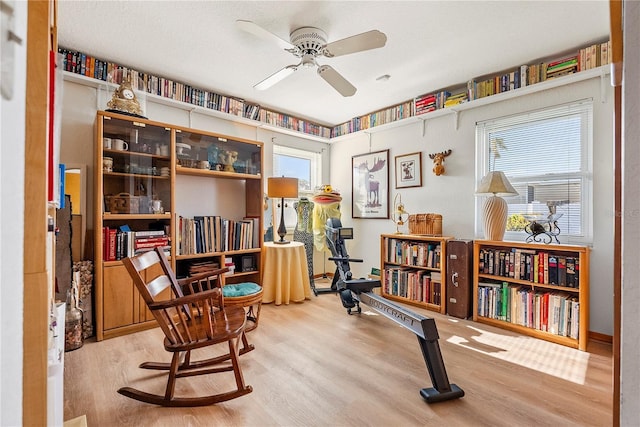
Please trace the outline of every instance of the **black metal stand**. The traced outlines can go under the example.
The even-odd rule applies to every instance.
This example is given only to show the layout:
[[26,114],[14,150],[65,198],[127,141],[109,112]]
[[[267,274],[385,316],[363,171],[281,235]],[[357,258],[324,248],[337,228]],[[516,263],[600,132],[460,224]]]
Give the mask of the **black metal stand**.
[[337,285],[339,274],[337,268],[333,276],[331,285],[330,287],[320,288],[316,286],[315,291],[316,295],[321,294],[331,293],[335,293],[338,292]]
[[281,208],[281,214],[280,223],[277,232],[280,238],[278,241],[274,240],[275,245],[276,244],[289,244],[290,242],[285,240],[284,237],[286,234],[286,230],[284,218],[284,210],[286,206],[284,202],[284,198],[281,198],[280,206]]
[[526,242],[529,243],[531,242],[548,244],[554,241],[559,244],[559,240],[557,237],[561,231],[556,220],[543,220],[541,221],[533,221],[525,226],[525,231],[528,235]]
[[337,267],[334,279],[336,290],[340,295],[343,306],[347,309],[347,314],[352,314],[352,309],[356,308],[357,313],[361,313],[360,302],[367,305],[382,315],[416,334],[429,374],[433,387],[420,389],[420,394],[428,403],[432,403],[464,397],[464,391],[456,385],[449,382],[438,342],[439,337],[435,320],[413,312],[371,292],[373,288],[381,286],[381,281],[369,279],[352,279],[349,262],[362,262],[362,260],[349,258],[344,243],[344,238],[352,238],[352,232],[341,233],[342,229],[339,219],[332,218],[327,221],[327,242],[333,256],[328,259],[336,263]]

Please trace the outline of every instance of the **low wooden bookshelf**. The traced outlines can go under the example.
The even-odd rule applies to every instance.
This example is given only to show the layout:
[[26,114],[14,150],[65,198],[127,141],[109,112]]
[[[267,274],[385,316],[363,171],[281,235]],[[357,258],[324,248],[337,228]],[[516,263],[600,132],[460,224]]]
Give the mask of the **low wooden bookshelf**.
[[398,234],[383,234],[381,238],[381,280],[382,284],[381,295],[388,299],[413,305],[446,314],[446,241],[451,237]]
[[584,246],[534,244],[515,242],[476,240],[474,244],[474,271],[473,320],[586,351],[589,326],[589,248]]

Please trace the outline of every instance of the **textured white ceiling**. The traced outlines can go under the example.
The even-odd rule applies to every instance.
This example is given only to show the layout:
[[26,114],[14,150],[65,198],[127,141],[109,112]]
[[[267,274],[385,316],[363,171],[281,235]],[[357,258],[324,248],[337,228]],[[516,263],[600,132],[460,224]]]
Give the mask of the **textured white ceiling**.
[[[582,46],[608,38],[609,30],[608,1],[228,1],[82,1],[60,0],[58,11],[58,33],[60,46],[80,51],[142,71],[162,76],[215,92],[234,96],[326,125],[335,125],[367,113],[399,103],[428,92],[463,84],[469,79],[505,70],[540,59],[558,56]],[[287,41],[294,28],[312,26],[324,29],[330,42],[376,28],[387,35],[387,44],[383,48],[335,58],[319,58],[318,63],[331,65],[359,90],[353,97],[343,98],[311,69],[302,69],[264,92],[253,89],[253,85],[287,65],[297,64],[299,60],[276,45],[237,29],[234,22],[239,19],[250,20]],[[385,74],[392,76],[386,83],[375,79]]]

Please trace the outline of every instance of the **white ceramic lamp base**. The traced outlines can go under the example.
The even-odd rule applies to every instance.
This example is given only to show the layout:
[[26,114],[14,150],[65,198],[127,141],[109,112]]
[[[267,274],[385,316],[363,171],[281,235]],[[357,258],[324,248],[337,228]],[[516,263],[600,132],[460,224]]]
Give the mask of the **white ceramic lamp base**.
[[508,206],[505,200],[500,197],[494,195],[486,199],[483,208],[483,226],[485,239],[501,241],[504,237],[507,222],[508,210]]

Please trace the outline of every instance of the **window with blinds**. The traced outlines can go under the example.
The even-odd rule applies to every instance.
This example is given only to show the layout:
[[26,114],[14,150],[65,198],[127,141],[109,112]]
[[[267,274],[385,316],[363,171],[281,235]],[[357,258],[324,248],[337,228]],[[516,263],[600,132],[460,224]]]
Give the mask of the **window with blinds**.
[[[297,149],[278,145],[274,145],[273,164],[273,176],[282,176],[298,178],[299,190],[299,197],[311,197],[316,188],[321,185],[321,175],[322,166],[320,153]],[[285,209],[285,224],[287,228],[291,228],[295,227],[297,217],[295,209]],[[290,208],[296,200],[286,200]],[[279,209],[277,218],[280,218]]]
[[[562,242],[589,243],[592,235],[591,212],[592,178],[592,100],[586,100],[573,103],[476,123],[476,133],[478,154],[477,181],[490,171],[503,171],[519,195],[504,198],[510,207],[505,239],[524,240],[527,236],[523,228],[532,220],[545,220],[551,213],[562,214],[557,222],[561,232],[559,238]],[[476,229],[480,235],[482,218],[476,216]],[[483,203],[484,199],[479,197],[478,204]],[[476,212],[482,212],[479,204]]]

